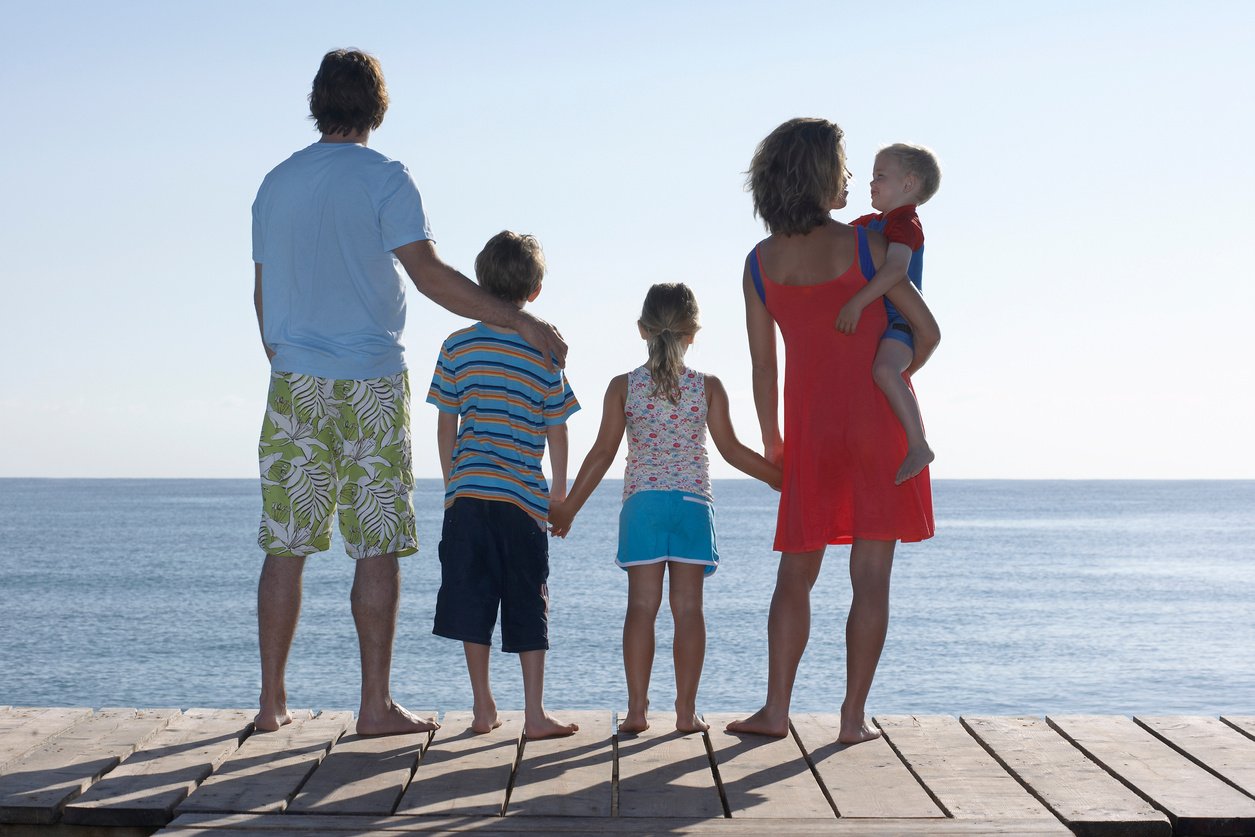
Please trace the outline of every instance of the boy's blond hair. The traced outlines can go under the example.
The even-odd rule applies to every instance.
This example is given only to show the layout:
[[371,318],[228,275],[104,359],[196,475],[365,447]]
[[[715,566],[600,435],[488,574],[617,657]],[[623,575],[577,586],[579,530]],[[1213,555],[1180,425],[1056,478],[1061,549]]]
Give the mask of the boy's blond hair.
[[804,234],[820,226],[828,219],[832,204],[845,188],[847,178],[842,129],[834,123],[821,118],[795,118],[777,127],[757,146],[748,173],[747,184],[752,193],[755,214],[761,217],[771,232],[786,235]]
[[516,303],[528,300],[541,286],[546,267],[544,256],[540,244],[534,236],[520,234],[505,229],[490,239],[476,258],[474,265],[477,281],[483,288],[495,296],[508,302]]
[[925,204],[939,189],[942,174],[939,162],[934,152],[925,146],[906,143],[896,143],[881,148],[878,154],[887,154],[897,161],[906,174],[915,176],[920,184],[915,204]]

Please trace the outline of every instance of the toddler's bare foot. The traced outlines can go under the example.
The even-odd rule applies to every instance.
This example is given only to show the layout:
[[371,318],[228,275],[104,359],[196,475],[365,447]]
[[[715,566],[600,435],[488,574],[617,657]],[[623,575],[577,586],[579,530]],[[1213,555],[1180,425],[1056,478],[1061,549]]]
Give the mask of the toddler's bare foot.
[[872,724],[863,716],[847,719],[845,711],[843,709],[841,727],[838,738],[839,743],[849,745],[857,744],[880,737],[882,733],[880,729]]
[[709,725],[699,718],[696,713],[677,713],[676,730],[682,733],[704,732],[709,729]]
[[764,707],[745,720],[730,722],[725,728],[727,732],[737,734],[753,734],[781,738],[787,736],[789,732],[789,722],[787,714],[782,714],[771,711]]
[[649,724],[647,718],[646,710],[640,710],[638,711],[630,709],[624,719],[620,720],[618,726],[619,733],[639,733],[649,729]]
[[524,725],[524,737],[529,740],[540,740],[550,738],[570,736],[580,729],[577,724],[563,724],[547,713],[537,720],[526,719]]
[[389,702],[384,710],[360,710],[355,730],[359,735],[374,736],[408,734],[434,731],[440,726],[433,718],[427,719],[419,718],[398,704]]
[[927,444],[920,446],[910,447],[895,477],[895,484],[900,484],[915,477],[934,460],[935,454]]
[[474,707],[473,712],[473,718],[470,730],[477,734],[485,734],[501,726],[502,722],[498,717],[496,705],[492,703],[483,707]]

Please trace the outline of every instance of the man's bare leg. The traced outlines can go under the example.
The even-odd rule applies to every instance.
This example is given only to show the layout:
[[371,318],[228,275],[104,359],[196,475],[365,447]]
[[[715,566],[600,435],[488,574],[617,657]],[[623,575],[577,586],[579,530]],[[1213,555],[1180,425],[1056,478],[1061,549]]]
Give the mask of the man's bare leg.
[[574,734],[579,728],[577,724],[565,724],[555,719],[546,712],[543,703],[545,650],[525,651],[519,654],[525,693],[525,710],[524,737],[531,740],[568,736]]
[[673,656],[676,684],[676,730],[685,733],[705,731],[709,726],[697,716],[696,699],[703,666],[706,643],[706,629],[703,606],[703,589],[706,566],[676,562],[667,562],[669,578],[669,599],[674,623]]
[[400,593],[400,578],[399,565],[395,554],[389,554],[357,560],[351,598],[352,610],[359,640],[362,674],[361,702],[356,728],[361,735],[388,735],[429,731],[440,727],[433,719],[421,719],[392,701],[390,694],[390,671]]
[[853,744],[879,737],[881,733],[865,718],[865,706],[885,640],[889,617],[890,578],[896,541],[855,540],[850,553],[850,572],[853,596],[846,627],[847,663],[846,696],[841,708],[841,728],[838,739],[841,743]]
[[789,714],[791,695],[798,666],[809,639],[810,623],[810,592],[820,572],[824,549],[806,553],[782,553],[770,610],[768,630],[769,652],[769,667],[767,700],[762,708],[747,719],[728,723],[727,732],[759,734],[782,738],[789,733]]
[[485,734],[502,725],[497,712],[497,706],[491,690],[489,673],[491,646],[469,642],[464,642],[464,652],[473,694],[473,719],[471,727],[472,731],[478,734]]
[[648,728],[648,693],[655,653],[655,626],[657,613],[661,602],[665,563],[628,567],[628,599],[623,630],[623,656],[628,695],[628,715],[619,723],[618,730],[625,733],[641,732]]
[[254,721],[256,731],[273,731],[292,721],[287,709],[285,681],[286,664],[299,619],[302,594],[302,574],[305,558],[267,555],[259,579],[257,604],[259,645],[262,683],[258,712]]

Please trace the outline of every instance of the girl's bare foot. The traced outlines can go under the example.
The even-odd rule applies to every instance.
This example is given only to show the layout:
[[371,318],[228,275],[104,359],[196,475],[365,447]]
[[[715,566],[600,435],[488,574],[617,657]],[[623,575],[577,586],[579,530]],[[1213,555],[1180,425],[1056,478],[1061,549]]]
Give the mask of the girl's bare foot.
[[709,725],[699,718],[696,713],[677,713],[676,730],[682,733],[687,733],[704,732],[709,729]]
[[563,724],[546,713],[537,721],[526,719],[524,725],[524,737],[529,740],[540,740],[550,738],[570,736],[580,729],[577,724]]
[[920,446],[913,446],[908,449],[907,454],[900,467],[895,477],[895,484],[900,484],[916,476],[935,459],[935,454],[925,442]]
[[440,726],[433,718],[427,719],[419,718],[398,704],[389,703],[384,711],[368,711],[364,709],[360,711],[355,731],[360,735],[373,736],[407,734],[434,731]]
[[645,709],[638,711],[629,709],[625,718],[619,721],[618,730],[621,733],[639,733],[648,729],[649,725]]
[[781,738],[787,736],[789,732],[789,722],[787,713],[781,714],[771,711],[764,707],[745,720],[730,722],[725,728],[728,733],[739,734],[753,734]]

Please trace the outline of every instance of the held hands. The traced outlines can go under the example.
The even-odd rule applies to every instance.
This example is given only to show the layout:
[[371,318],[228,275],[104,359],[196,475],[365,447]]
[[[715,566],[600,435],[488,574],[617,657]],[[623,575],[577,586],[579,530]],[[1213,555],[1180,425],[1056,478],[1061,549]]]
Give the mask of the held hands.
[[839,310],[835,326],[837,331],[843,334],[850,335],[855,333],[856,327],[862,311],[865,306],[856,302],[856,300],[852,299]]
[[549,507],[548,520],[550,533],[554,536],[564,538],[569,533],[574,517],[573,511],[569,509],[567,502],[551,502]]

